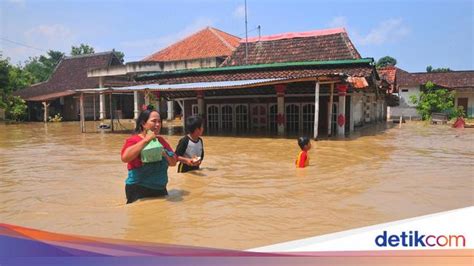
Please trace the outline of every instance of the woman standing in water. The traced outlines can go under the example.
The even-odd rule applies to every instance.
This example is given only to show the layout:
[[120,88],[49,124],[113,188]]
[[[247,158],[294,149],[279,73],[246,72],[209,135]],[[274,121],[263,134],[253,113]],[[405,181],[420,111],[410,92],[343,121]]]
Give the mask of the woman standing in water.
[[[166,140],[159,135],[161,127],[161,121],[159,113],[148,106],[147,109],[141,112],[136,122],[135,134],[131,137],[127,138],[121,152],[121,160],[125,163],[127,163],[128,175],[125,188],[127,200],[127,204],[131,203],[141,198],[166,196],[168,193],[166,187],[168,180],[168,166],[176,166],[176,157],[173,150]],[[149,162],[142,162],[141,155],[143,149],[151,142],[156,140],[159,142],[158,146],[162,146],[161,158],[157,160]]]

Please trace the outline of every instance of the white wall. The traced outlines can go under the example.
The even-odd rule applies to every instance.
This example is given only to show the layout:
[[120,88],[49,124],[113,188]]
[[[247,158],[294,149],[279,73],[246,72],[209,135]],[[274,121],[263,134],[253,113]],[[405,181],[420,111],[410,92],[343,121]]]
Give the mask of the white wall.
[[362,95],[355,93],[352,95],[353,113],[354,125],[357,126],[361,126],[363,122],[363,114],[364,116],[363,106]]
[[[416,105],[411,102],[410,97],[413,95],[417,95],[418,97],[420,93],[420,89],[419,86],[412,86],[402,87],[403,86],[399,87],[400,105],[400,107],[415,107]],[[409,90],[406,92],[404,92],[404,90]]]

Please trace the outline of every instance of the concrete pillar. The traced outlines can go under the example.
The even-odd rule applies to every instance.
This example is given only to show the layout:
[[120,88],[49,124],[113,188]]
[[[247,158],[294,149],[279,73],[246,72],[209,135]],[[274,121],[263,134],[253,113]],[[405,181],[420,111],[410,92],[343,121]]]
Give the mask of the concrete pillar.
[[174,118],[174,102],[175,101],[171,100],[167,102],[168,112],[167,110],[168,114],[168,115],[167,119],[169,120],[173,120]]
[[139,106],[138,91],[134,91],[133,94],[134,92],[134,119],[138,119],[139,113],[140,113],[139,108]]
[[[99,119],[102,120],[106,118],[105,98],[105,95],[102,93],[100,93],[99,100]],[[104,78],[105,77],[99,77],[99,88],[103,88]]]
[[345,115],[346,105],[346,92],[348,88],[348,86],[344,84],[339,84],[338,87],[338,97],[339,101],[338,105],[338,109],[337,124],[338,124],[337,131],[339,137],[341,137],[345,136],[345,125],[347,121],[346,122],[347,119]]
[[316,81],[315,88],[315,102],[314,121],[314,132],[313,136],[314,140],[316,140],[318,136],[318,132],[319,114],[319,101],[320,85],[319,81]]
[[204,96],[204,92],[202,91],[197,91],[197,99],[198,111],[198,115],[202,117],[203,119],[205,116],[205,109]]
[[104,120],[106,118],[105,103],[105,96],[102,92],[99,97],[99,118],[100,120]]
[[284,98],[286,87],[286,85],[282,84],[278,84],[280,85],[275,85],[275,89],[277,94],[277,118],[276,116],[277,122],[277,131],[279,136],[283,136],[285,133],[285,126],[286,122],[285,115],[285,103]]

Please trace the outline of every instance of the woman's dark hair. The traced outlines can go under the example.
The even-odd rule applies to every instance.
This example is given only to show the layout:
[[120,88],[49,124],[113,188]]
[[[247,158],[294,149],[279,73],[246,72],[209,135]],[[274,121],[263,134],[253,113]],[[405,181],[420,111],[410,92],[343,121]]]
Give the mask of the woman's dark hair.
[[145,124],[148,120],[152,112],[158,112],[152,108],[154,107],[150,105],[148,107],[140,113],[136,121],[136,126],[134,132],[137,133],[137,134],[142,132],[143,130],[143,124]]
[[298,144],[301,149],[305,148],[303,147],[309,144],[310,140],[308,137],[299,137],[298,140]]
[[189,134],[193,133],[196,129],[201,128],[203,124],[203,121],[201,117],[199,116],[191,116],[186,119],[186,123],[185,130],[186,128],[186,133]]

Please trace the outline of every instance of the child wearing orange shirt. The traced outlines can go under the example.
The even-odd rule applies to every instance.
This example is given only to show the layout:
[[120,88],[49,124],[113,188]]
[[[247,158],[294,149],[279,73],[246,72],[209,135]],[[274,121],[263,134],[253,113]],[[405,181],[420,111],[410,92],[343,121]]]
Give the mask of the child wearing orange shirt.
[[309,138],[307,137],[300,137],[298,140],[298,144],[301,149],[301,151],[298,156],[296,162],[296,167],[299,168],[303,168],[309,165],[309,161],[308,152],[311,148],[311,143]]

